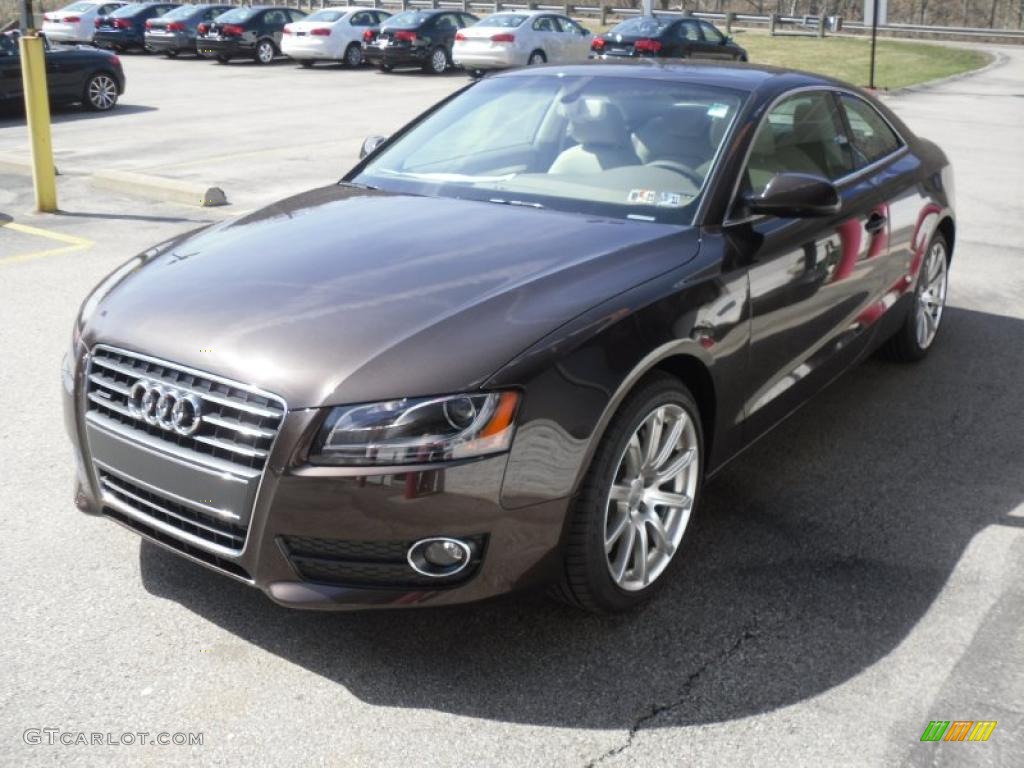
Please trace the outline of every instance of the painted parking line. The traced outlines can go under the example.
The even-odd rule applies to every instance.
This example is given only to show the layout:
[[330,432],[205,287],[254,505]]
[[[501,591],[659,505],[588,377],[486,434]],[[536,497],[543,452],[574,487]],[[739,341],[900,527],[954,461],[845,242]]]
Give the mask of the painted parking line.
[[0,258],[0,265],[11,263],[27,261],[86,249],[94,245],[93,241],[83,238],[12,222],[1,224],[0,228],[7,229],[24,234],[62,243],[63,245]]

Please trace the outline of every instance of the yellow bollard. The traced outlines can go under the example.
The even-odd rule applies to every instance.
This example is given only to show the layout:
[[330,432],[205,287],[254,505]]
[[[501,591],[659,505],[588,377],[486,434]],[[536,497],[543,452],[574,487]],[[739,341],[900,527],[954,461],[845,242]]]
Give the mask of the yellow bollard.
[[42,212],[57,212],[55,176],[51,138],[50,116],[43,39],[35,34],[20,36],[19,44],[26,115],[31,147],[36,205],[36,210]]

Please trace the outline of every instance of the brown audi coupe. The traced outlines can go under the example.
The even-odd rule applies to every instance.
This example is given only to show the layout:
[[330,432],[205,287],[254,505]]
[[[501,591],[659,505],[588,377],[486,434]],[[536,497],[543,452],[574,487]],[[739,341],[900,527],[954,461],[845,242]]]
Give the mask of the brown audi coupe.
[[900,361],[920,360],[938,337],[955,237],[951,168],[941,149],[914,134],[885,106],[855,87],[821,77],[760,66],[652,62],[528,68],[473,82],[388,138],[368,139],[363,160],[339,182],[157,245],[117,269],[84,300],[63,372],[66,425],[77,455],[77,503],[190,560],[262,590],[280,605],[316,610],[452,604],[543,584],[572,604],[594,611],[623,611],[650,597],[679,561],[706,479],[843,371],[878,349]]

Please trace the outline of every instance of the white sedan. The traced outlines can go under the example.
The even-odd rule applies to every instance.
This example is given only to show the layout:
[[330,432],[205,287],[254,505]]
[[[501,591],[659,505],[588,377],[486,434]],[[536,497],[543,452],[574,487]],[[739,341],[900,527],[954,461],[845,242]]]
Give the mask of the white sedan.
[[128,3],[113,1],[81,0],[56,11],[43,14],[42,34],[51,41],[69,43],[88,43],[92,41],[95,30],[94,21],[99,16],[105,16]]
[[367,32],[376,32],[382,22],[390,16],[387,12],[371,8],[347,8],[343,9],[323,9],[311,14],[300,21],[285,25],[282,37],[281,52],[298,61],[305,67],[310,67],[317,61],[343,61],[347,66],[356,67],[362,63],[362,43]]
[[592,37],[590,32],[566,16],[543,11],[498,12],[486,17],[473,26],[460,30],[456,36],[452,54],[454,63],[470,71],[486,70],[547,63],[560,64],[583,63],[588,59]]

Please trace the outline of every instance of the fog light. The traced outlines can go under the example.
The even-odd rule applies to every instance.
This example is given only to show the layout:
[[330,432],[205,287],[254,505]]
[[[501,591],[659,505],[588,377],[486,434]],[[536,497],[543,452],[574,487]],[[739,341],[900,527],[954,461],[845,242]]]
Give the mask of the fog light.
[[419,540],[410,547],[407,557],[409,564],[416,572],[426,576],[441,578],[456,575],[468,566],[472,558],[473,552],[469,543],[456,539],[444,537]]

